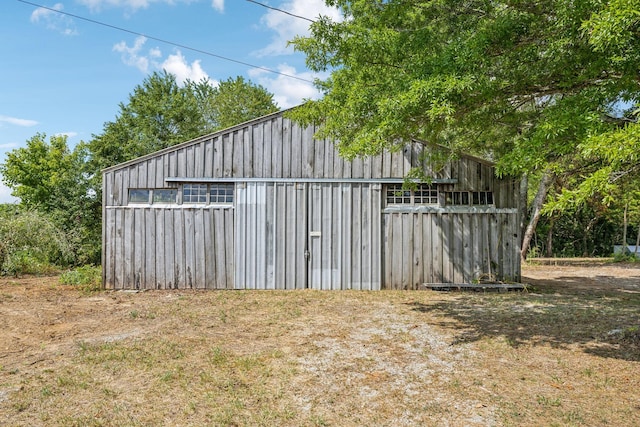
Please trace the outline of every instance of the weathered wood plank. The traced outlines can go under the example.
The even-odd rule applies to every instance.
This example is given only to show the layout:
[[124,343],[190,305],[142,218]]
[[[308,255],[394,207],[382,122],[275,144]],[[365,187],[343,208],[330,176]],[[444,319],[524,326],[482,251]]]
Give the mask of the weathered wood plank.
[[116,229],[115,234],[114,248],[116,261],[114,267],[115,289],[125,289],[125,241],[128,236],[127,231],[125,228],[125,210],[114,210],[115,224]]
[[257,123],[251,126],[252,131],[254,167],[253,170],[253,177],[265,177],[264,170],[265,142],[264,139],[263,123]]
[[235,148],[233,139],[231,134],[225,133],[222,138],[223,152],[223,167],[222,176],[227,178],[233,176],[233,170],[234,154]]
[[411,233],[412,247],[412,260],[411,258],[412,269],[411,289],[417,289],[421,284],[425,282],[424,276],[423,259],[424,261],[423,246],[423,238],[422,240],[423,232],[424,214],[414,214],[412,219],[413,221],[413,229]]
[[475,237],[475,233],[472,227],[472,222],[471,218],[472,214],[468,214],[461,214],[462,218],[462,227],[463,255],[463,259],[458,261],[462,264],[463,274],[463,279],[459,282],[468,282],[470,283],[474,281],[473,270],[473,241]]
[[283,177],[283,157],[284,157],[282,140],[283,140],[282,130],[283,122],[282,117],[278,117],[273,120],[271,130],[272,152],[272,171],[271,176],[277,178]]
[[174,224],[173,228],[174,234],[174,269],[173,273],[174,289],[184,289],[187,287],[186,264],[186,250],[185,245],[186,241],[185,236],[185,210],[181,209],[177,210],[173,210],[173,218]]
[[443,265],[444,251],[442,225],[442,214],[440,213],[430,215],[432,223],[431,225],[432,233],[432,242],[431,247],[433,258],[433,282],[444,282]]
[[224,286],[228,289],[234,289],[234,281],[235,261],[233,257],[234,251],[234,219],[233,210],[229,209],[223,210],[224,222],[224,229],[225,233],[224,238],[225,248],[226,246],[225,255],[225,276]]
[[167,263],[165,248],[165,241],[166,237],[165,230],[165,215],[164,213],[165,209],[153,209],[152,212],[154,216],[155,230],[155,284],[154,289],[165,289],[167,286],[167,281],[165,267]]
[[193,275],[194,279],[194,288],[201,289],[206,288],[206,267],[205,254],[206,250],[205,246],[204,219],[204,209],[201,208],[194,210],[194,218],[193,222],[194,232],[194,271]]
[[314,176],[315,160],[315,140],[313,136],[315,129],[312,127],[305,127],[302,131],[302,178],[311,178]]
[[243,177],[245,172],[244,171],[244,149],[242,135],[242,131],[236,130],[231,135],[233,147],[232,169],[231,176],[236,177]]
[[253,161],[253,135],[251,127],[246,127],[242,129],[243,137],[243,145],[244,167],[244,176],[250,177],[254,176]]
[[452,214],[452,232],[451,237],[453,240],[453,252],[452,250],[453,259],[451,260],[453,273],[453,283],[461,283],[465,281],[463,269],[464,267],[464,258],[463,239],[464,232],[463,227],[462,214]]
[[204,143],[204,157],[203,161],[204,169],[203,176],[209,178],[213,177],[214,152],[213,141],[212,139],[207,139]]
[[142,288],[147,289],[156,289],[156,253],[157,253],[155,216],[154,209],[147,208],[143,210],[143,215],[145,228],[143,241],[144,243],[145,249],[142,278]]
[[272,154],[273,150],[272,131],[271,121],[264,121],[262,128],[262,135],[263,149],[262,160],[263,164],[262,171],[262,176],[267,177],[273,177],[273,161]]
[[424,213],[423,216],[422,251],[424,269],[423,270],[423,278],[425,282],[430,283],[434,281],[433,275],[434,271],[433,246],[432,235],[438,231],[432,229],[433,219],[436,214],[430,213]]
[[175,223],[174,217],[177,210],[167,209],[163,211],[164,217],[163,221],[164,225],[164,245],[165,271],[164,278],[165,276],[164,289],[177,289],[176,274],[176,268],[175,270],[176,263],[175,250],[176,240],[174,231]]
[[203,177],[205,168],[204,164],[205,160],[204,146],[204,142],[201,142],[194,145],[193,158],[194,165],[193,174],[194,177]]

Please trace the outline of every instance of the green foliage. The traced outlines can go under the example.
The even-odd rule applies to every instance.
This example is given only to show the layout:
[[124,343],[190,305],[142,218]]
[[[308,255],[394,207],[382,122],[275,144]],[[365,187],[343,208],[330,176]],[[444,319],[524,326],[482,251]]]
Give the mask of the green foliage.
[[[331,72],[329,77],[316,83],[325,95],[321,100],[309,101],[289,115],[302,123],[321,124],[318,136],[338,140],[340,152],[348,157],[378,153],[384,149],[395,149],[398,142],[415,138],[450,148],[452,155],[464,151],[497,161],[499,174],[546,176],[570,185],[546,212],[570,211],[599,197],[610,204],[623,181],[640,180],[637,107],[640,96],[638,73],[640,66],[640,3],[636,0],[586,0],[574,2],[551,0],[538,2],[469,0],[465,2],[389,0],[326,0],[327,4],[341,8],[345,19],[337,23],[324,16],[311,25],[311,36],[294,38],[293,46],[307,55],[307,65],[316,72]],[[530,229],[535,229],[538,215],[533,215],[522,245],[527,248]]]
[[127,104],[120,104],[120,111],[115,121],[105,123],[103,134],[95,136],[88,145],[91,156],[91,168],[95,171],[186,141],[215,130],[233,125],[276,111],[277,107],[273,101],[273,96],[261,86],[252,84],[240,77],[223,81],[216,87],[212,86],[209,81],[192,82],[188,80],[184,86],[179,86],[174,75],[165,72],[161,73],[156,72],[145,79],[141,85],[136,87],[130,96]]
[[548,168],[564,170],[573,165],[566,159],[578,155],[576,147],[587,139],[614,130],[621,121],[613,118],[612,108],[622,101],[639,99],[637,70],[640,65],[640,43],[622,44],[615,53],[606,49],[622,31],[628,38],[637,36],[637,2],[626,0],[607,3],[596,0],[576,2],[555,1],[531,2],[473,0],[469,2],[411,2],[404,0],[373,2],[366,0],[333,0],[326,3],[341,7],[345,21],[335,23],[325,16],[312,25],[312,36],[293,39],[295,49],[306,53],[308,66],[316,71],[331,71],[331,76],[317,85],[325,94],[323,99],[308,102],[290,116],[305,123],[322,123],[318,137],[331,137],[339,141],[342,153],[348,156],[374,154],[385,148],[392,148],[399,139],[417,138],[451,147],[453,152],[469,151],[498,160],[502,172],[518,174]]
[[101,248],[101,169],[189,140],[217,128],[248,120],[277,110],[271,95],[263,88],[239,78],[222,82],[216,89],[207,82],[189,83],[181,88],[173,75],[164,72],[152,74],[133,90],[127,104],[120,104],[120,111],[115,121],[105,123],[103,133],[95,136],[89,143],[82,142],[72,149],[67,144],[67,136],[51,136],[48,141],[45,134],[37,134],[28,141],[26,146],[9,152],[6,160],[0,167],[4,182],[21,201],[21,207],[39,212],[40,217],[47,219],[67,243],[63,256],[52,258],[48,248],[21,250],[11,248],[11,256],[5,250],[1,265],[8,271],[21,272],[41,269],[40,263],[55,263],[79,265],[100,263]]
[[206,123],[206,128],[208,132],[226,128],[278,111],[278,107],[273,99],[273,95],[260,85],[256,85],[249,81],[245,81],[243,77],[239,76],[222,81],[214,88],[208,81],[194,82],[187,82],[187,89],[193,93],[197,100],[200,111]]
[[102,169],[196,137],[204,133],[205,124],[196,99],[193,93],[185,87],[179,86],[174,75],[165,72],[161,73],[156,72],[145,79],[141,85],[136,87],[130,96],[127,104],[120,103],[120,111],[115,121],[105,123],[103,133],[94,137],[88,144],[91,155],[91,169],[96,172]]
[[96,262],[99,258],[101,200],[91,186],[93,174],[87,171],[88,147],[83,143],[78,144],[73,150],[68,147],[66,136],[51,136],[48,143],[44,134],[37,134],[27,141],[26,147],[16,149],[9,152],[5,161],[0,167],[4,182],[12,189],[12,194],[21,199],[21,206],[29,210],[36,210],[46,217],[64,233],[74,249],[73,261],[77,263]]
[[37,211],[7,210],[0,211],[0,269],[3,274],[44,274],[51,273],[54,269],[53,265],[68,265],[73,259],[72,246],[67,236],[47,217]]
[[74,286],[87,293],[94,292],[102,290],[102,272],[100,266],[85,265],[62,273],[60,277],[60,281],[62,284]]

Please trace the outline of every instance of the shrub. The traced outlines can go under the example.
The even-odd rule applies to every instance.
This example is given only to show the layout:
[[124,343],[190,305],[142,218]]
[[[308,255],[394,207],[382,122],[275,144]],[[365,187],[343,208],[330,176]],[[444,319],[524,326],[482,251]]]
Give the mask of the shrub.
[[55,266],[64,266],[69,264],[72,259],[72,249],[66,234],[57,227],[53,222],[43,215],[34,211],[8,210],[0,212],[0,271],[5,274],[19,275],[24,274],[47,274],[55,270]]
[[99,266],[86,265],[64,272],[60,277],[60,281],[62,284],[74,286],[87,293],[94,292],[102,290],[102,272]]

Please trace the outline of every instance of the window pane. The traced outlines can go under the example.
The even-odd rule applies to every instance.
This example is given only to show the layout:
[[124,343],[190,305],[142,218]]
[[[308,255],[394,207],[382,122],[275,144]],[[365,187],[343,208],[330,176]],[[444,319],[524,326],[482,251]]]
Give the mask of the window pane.
[[216,184],[210,184],[210,203],[214,204],[217,203],[233,203],[234,184],[230,183],[225,183],[223,184],[220,183]]
[[409,205],[416,204],[438,204],[438,192],[435,186],[424,184],[418,184],[415,190],[408,189],[404,189],[402,184],[389,184],[386,188],[386,198],[387,204],[405,204]]
[[436,187],[426,184],[419,184],[415,192],[415,204],[437,204],[438,202],[437,191]]
[[149,197],[150,191],[147,189],[129,189],[129,203],[149,203]]
[[207,191],[207,184],[184,184],[183,189],[183,203],[206,203]]
[[153,203],[175,203],[177,196],[177,190],[173,189],[153,189]]

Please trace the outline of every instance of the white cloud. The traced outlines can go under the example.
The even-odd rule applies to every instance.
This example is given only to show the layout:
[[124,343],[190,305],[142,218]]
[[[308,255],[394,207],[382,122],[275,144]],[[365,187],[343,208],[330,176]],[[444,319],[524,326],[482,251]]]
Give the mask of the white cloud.
[[2,115],[0,115],[0,122],[3,122],[18,126],[27,127],[33,126],[38,124],[38,122],[33,120],[16,118]]
[[67,138],[71,138],[76,136],[79,134],[76,132],[71,131],[69,132],[64,132],[56,133],[55,136],[66,136]]
[[14,142],[12,142],[8,143],[0,144],[0,150],[7,150],[17,148],[19,147],[19,144]]
[[1,183],[0,184],[0,203],[12,203],[17,202],[18,199],[17,199],[11,195],[11,189],[10,189],[5,185]]
[[[122,54],[122,61],[127,65],[138,68],[142,73],[147,74],[153,71],[164,70],[176,76],[177,81],[181,86],[188,79],[194,81],[211,80],[207,74],[203,69],[199,59],[189,63],[182,53],[178,49],[163,60],[162,51],[156,47],[145,50],[144,46],[147,40],[144,36],[140,36],[135,39],[133,46],[128,46],[126,42],[122,41],[113,46],[113,50]],[[211,81],[212,85],[218,82]]]
[[[257,69],[250,70],[249,74],[252,79],[274,94],[274,99],[280,108],[289,108],[300,104],[306,99],[318,99],[321,95],[319,91],[310,82],[316,77],[320,77],[308,72],[297,73],[295,68],[285,64],[278,65],[277,71],[286,75],[269,73],[265,70]],[[288,76],[298,77],[307,81],[295,79]]]
[[212,7],[220,12],[224,12],[224,0],[212,0]]
[[194,81],[209,80],[209,76],[207,74],[202,68],[200,64],[200,60],[196,60],[189,64],[179,50],[174,54],[168,56],[166,60],[162,63],[160,67],[169,73],[175,75],[178,84],[182,85],[188,79]]
[[149,57],[142,54],[142,50],[146,42],[147,38],[143,36],[138,36],[135,40],[133,46],[129,47],[124,40],[112,47],[114,51],[122,53],[122,61],[127,65],[136,67],[142,72],[146,74],[149,72],[150,61],[149,58],[156,58],[161,55],[159,49],[155,48],[150,49],[149,53]]
[[[270,10],[261,18],[261,22],[269,29],[276,33],[270,44],[256,53],[258,56],[292,54],[294,49],[286,44],[297,35],[304,36],[309,34],[309,26],[312,23],[304,19],[297,18],[275,10]],[[321,15],[327,16],[336,21],[341,21],[342,17],[338,9],[326,6],[324,0],[289,0],[282,3],[278,8],[299,16],[311,19],[315,19]]]
[[44,24],[46,28],[60,33],[64,35],[76,35],[78,34],[73,21],[69,16],[54,12],[57,11],[62,11],[64,7],[62,3],[57,3],[50,8],[51,9],[38,8],[32,12],[30,19],[32,23],[40,24]]

